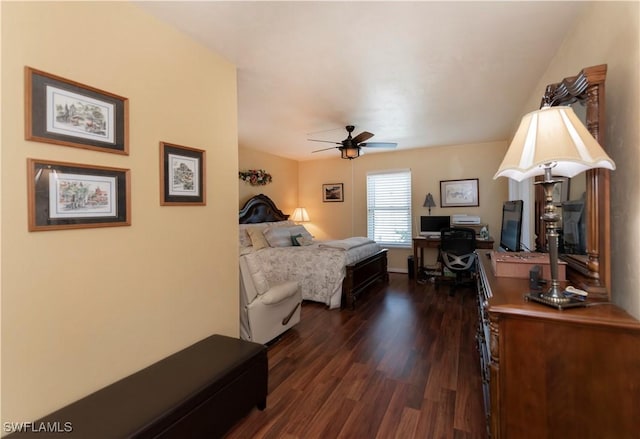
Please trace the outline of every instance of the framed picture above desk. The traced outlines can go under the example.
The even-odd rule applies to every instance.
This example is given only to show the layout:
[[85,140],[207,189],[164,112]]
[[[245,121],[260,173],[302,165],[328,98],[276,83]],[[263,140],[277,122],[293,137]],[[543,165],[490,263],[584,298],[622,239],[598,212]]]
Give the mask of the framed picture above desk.
[[[422,237],[413,237],[413,255],[414,273],[417,273],[414,277],[416,283],[419,277],[417,274],[425,267],[424,262],[424,248],[438,249],[440,245],[440,236],[434,236]],[[485,249],[492,250],[494,245],[494,239],[490,237],[487,239],[476,238],[476,245],[478,249]]]

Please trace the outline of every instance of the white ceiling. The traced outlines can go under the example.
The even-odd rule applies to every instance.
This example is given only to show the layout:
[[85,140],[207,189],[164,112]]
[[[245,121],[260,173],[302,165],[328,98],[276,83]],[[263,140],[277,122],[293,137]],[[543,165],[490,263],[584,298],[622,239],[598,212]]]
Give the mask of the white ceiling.
[[146,11],[181,30],[237,66],[239,145],[298,160],[328,158],[339,154],[338,150],[311,152],[331,145],[308,141],[314,139],[340,141],[346,137],[345,124],[357,125],[354,134],[366,130],[375,134],[371,141],[398,142],[398,149],[506,140],[522,115],[523,107],[585,2],[401,2],[391,1],[369,2],[247,2],[243,1],[221,2],[144,2],[136,3]]

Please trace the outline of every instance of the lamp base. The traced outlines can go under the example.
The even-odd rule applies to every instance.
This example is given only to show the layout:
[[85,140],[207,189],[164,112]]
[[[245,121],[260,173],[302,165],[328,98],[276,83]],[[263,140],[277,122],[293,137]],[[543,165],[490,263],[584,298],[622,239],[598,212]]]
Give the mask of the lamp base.
[[580,307],[584,307],[588,304],[583,300],[568,297],[564,300],[560,302],[544,293],[538,292],[530,292],[524,296],[525,300],[544,304],[561,310],[569,308]]

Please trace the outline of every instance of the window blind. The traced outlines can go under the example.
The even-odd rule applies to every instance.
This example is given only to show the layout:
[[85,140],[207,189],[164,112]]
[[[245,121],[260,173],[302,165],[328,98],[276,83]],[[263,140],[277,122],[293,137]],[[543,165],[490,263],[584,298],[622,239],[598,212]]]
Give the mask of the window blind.
[[377,172],[367,174],[367,219],[368,237],[383,245],[411,246],[412,235],[411,212],[411,170],[396,170],[394,171]]

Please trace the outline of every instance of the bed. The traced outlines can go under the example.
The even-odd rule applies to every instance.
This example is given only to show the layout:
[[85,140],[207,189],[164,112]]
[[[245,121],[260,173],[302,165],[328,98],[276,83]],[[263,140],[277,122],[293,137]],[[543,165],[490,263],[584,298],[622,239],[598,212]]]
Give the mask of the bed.
[[[284,214],[268,196],[261,194],[250,198],[239,212],[240,234],[240,258],[250,253],[259,260],[261,268],[272,283],[296,280],[300,283],[303,300],[309,300],[326,304],[331,309],[345,307],[355,308],[356,301],[376,283],[388,283],[387,260],[387,251],[378,244],[363,237],[355,237],[343,240],[329,241],[317,241],[306,235],[303,227],[288,219],[288,215]],[[298,239],[303,245],[278,247],[247,244],[248,234],[255,236],[255,229],[264,230],[266,235],[273,231],[276,236],[279,227],[301,231],[301,235]],[[294,232],[286,237],[290,240]],[[243,270],[242,262],[239,269]]]

